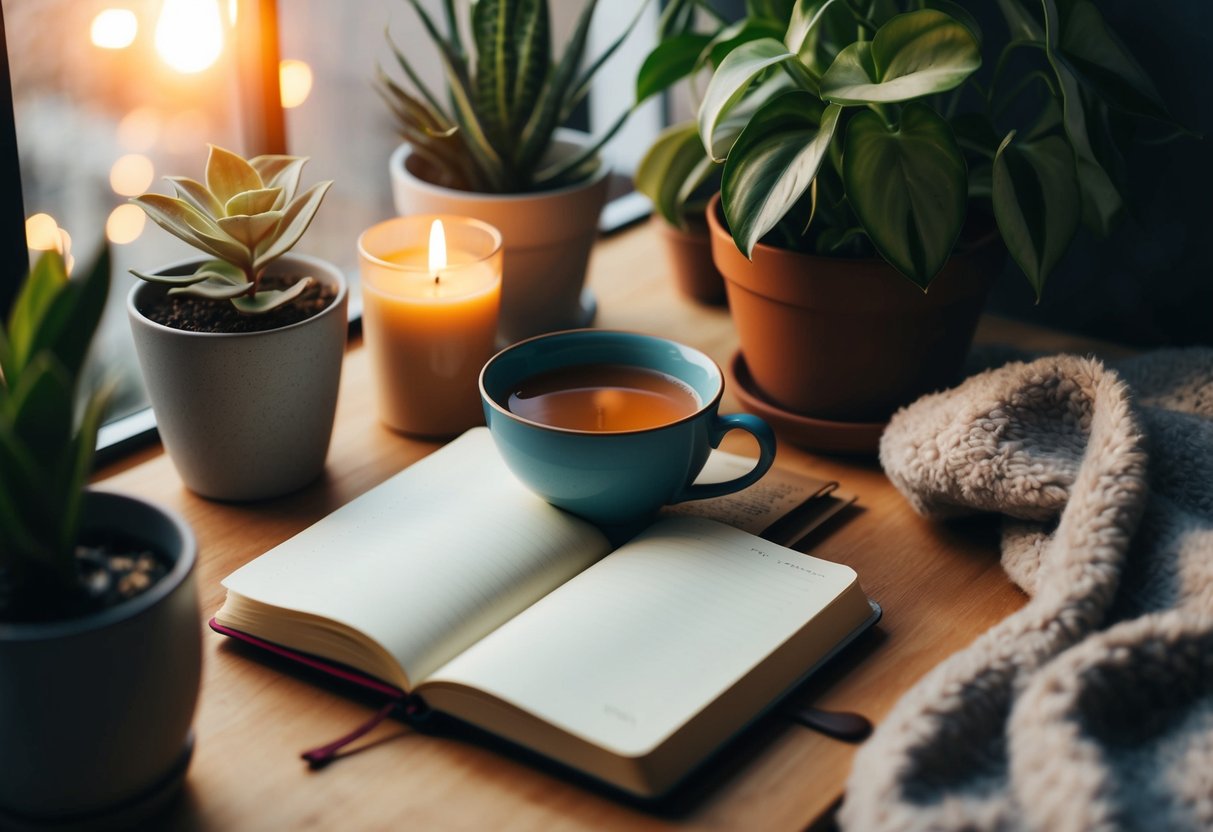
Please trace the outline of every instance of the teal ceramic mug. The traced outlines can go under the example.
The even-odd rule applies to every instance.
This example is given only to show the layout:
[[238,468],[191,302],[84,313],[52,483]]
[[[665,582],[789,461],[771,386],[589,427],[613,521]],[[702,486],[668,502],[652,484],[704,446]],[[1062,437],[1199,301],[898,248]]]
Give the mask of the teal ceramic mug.
[[[663,505],[728,494],[751,485],[766,473],[775,457],[775,438],[770,428],[762,419],[748,414],[718,415],[725,380],[719,366],[703,352],[664,338],[619,331],[584,329],[542,335],[511,345],[489,360],[480,374],[480,391],[487,424],[506,464],[521,481],[548,502],[605,526],[643,521]],[[580,430],[547,425],[521,416],[509,410],[509,398],[525,380],[554,371],[602,364],[644,368],[673,377],[694,392],[699,405],[693,412],[669,423],[642,429],[618,431]],[[756,438],[761,453],[752,471],[723,483],[693,484],[711,451],[733,429],[746,430]]]

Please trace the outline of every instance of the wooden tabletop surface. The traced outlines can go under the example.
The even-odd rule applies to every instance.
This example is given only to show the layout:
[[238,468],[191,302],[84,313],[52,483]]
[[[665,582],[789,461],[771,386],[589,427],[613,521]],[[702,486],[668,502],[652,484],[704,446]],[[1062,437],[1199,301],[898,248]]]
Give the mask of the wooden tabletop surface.
[[[487,746],[413,733],[401,723],[384,723],[363,741],[364,749],[320,771],[308,771],[298,753],[347,733],[372,714],[374,702],[267,660],[206,629],[202,691],[195,721],[196,749],[184,794],[163,822],[176,829],[567,829],[705,827],[717,829],[803,829],[827,819],[843,793],[855,748],[778,717],[761,722],[666,804],[654,807],[632,805]],[[884,620],[795,694],[795,702],[861,713],[878,722],[903,692],[931,667],[1023,604],[1024,597],[1004,576],[998,562],[995,524],[990,519],[943,525],[918,518],[885,479],[875,461],[809,454],[783,443],[776,463],[840,483],[859,503],[811,538],[813,554],[853,566],[866,592],[883,606]],[[396,435],[377,421],[366,353],[354,341],[345,361],[335,430],[324,477],[298,494],[258,504],[222,504],[188,493],[159,445],[136,453],[99,472],[100,487],[145,497],[180,512],[194,528],[201,549],[198,573],[202,614],[208,619],[223,601],[222,577],[435,449],[437,445]],[[590,284],[599,301],[597,326],[661,334],[701,348],[724,366],[737,345],[727,310],[702,307],[680,297],[672,287],[655,232],[646,225],[602,240],[592,256]],[[1114,348],[991,317],[982,322],[978,340],[1010,342],[1031,348],[1115,352]],[[748,436],[726,438],[725,449],[749,453]],[[721,412],[740,409],[727,391]]]

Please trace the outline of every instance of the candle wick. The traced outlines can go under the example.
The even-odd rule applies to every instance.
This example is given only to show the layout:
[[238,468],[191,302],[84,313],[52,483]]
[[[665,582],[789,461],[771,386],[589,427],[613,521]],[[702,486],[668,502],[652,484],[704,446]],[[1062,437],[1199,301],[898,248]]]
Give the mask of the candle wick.
[[439,285],[439,273],[436,272],[433,277],[433,281],[435,285]]

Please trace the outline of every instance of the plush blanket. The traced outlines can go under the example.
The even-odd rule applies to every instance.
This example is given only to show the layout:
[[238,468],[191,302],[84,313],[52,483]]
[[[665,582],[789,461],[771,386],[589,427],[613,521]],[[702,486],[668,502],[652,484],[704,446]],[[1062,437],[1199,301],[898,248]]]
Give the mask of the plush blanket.
[[846,830],[1208,830],[1213,829],[1213,349],[1161,351],[1111,365],[1072,355],[1012,363],[970,378],[953,390],[927,396],[895,415],[881,442],[881,461],[890,479],[920,513],[932,519],[985,511],[1003,514],[1002,562],[1009,577],[1030,596],[1025,606],[927,674],[898,702],[857,756],[839,819]]

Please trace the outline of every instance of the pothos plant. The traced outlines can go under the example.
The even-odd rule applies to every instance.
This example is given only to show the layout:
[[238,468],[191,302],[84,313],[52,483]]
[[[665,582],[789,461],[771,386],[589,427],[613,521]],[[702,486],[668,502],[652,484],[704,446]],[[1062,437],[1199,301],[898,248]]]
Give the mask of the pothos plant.
[[214,300],[229,300],[241,313],[258,314],[271,311],[299,297],[314,281],[307,275],[285,289],[263,289],[261,285],[266,266],[290,250],[306,231],[332,182],[322,181],[296,196],[306,158],[283,155],[264,155],[247,160],[228,150],[210,144],[204,183],[184,176],[166,177],[177,192],[177,197],[148,193],[133,199],[159,226],[215,259],[205,261],[190,275],[149,274],[132,270],[132,274],[146,281],[168,285],[170,295],[186,295]]
[[[723,57],[742,43],[764,37],[782,37],[791,8],[782,11],[778,2],[751,2],[747,16],[730,24],[705,0],[671,0],[664,6],[658,27],[658,43],[642,63],[636,82],[637,106],[686,77],[697,80],[702,70],[715,68]],[[671,225],[685,227],[688,216],[701,216],[710,195],[719,189],[722,162],[709,156],[699,138],[697,124],[692,120],[672,125],[660,132],[639,162],[633,178],[636,189],[651,199],[655,212]],[[723,141],[735,139],[760,98],[753,96],[722,120],[719,130]],[[700,85],[692,84],[692,94],[701,98]]]
[[[1127,190],[1119,147],[1128,128],[1149,120],[1171,137],[1180,133],[1148,75],[1109,28],[1092,0],[997,0],[1006,31],[988,33],[961,4],[947,0],[769,0],[749,5],[750,17],[782,23],[780,35],[739,40],[724,47],[698,113],[699,135],[708,156],[724,162],[721,191],[724,216],[738,248],[748,256],[764,236],[776,245],[830,255],[878,254],[925,291],[950,256],[971,210],[989,206],[1008,250],[1039,297],[1047,277],[1064,253],[1080,222],[1105,235],[1124,211]],[[759,96],[738,134],[727,121]]]
[[19,291],[5,326],[0,326],[0,621],[73,614],[88,607],[90,596],[75,559],[86,481],[91,469],[97,434],[109,396],[109,387],[90,391],[78,402],[82,366],[105,305],[109,283],[109,258],[105,251],[83,276],[69,280],[62,256],[52,250],[39,258]]
[[[551,160],[546,157],[557,127],[566,121],[588,94],[594,74],[619,47],[639,18],[639,11],[622,34],[586,67],[581,68],[597,0],[587,1],[559,61],[553,61],[547,0],[479,0],[461,7],[471,10],[462,17],[454,0],[443,0],[445,31],[441,30],[418,0],[408,0],[436,48],[445,75],[447,107],[419,77],[402,49],[392,43],[397,63],[413,88],[412,93],[380,68],[379,86],[404,138],[428,167],[438,185],[485,193],[518,193],[558,188],[588,179],[599,166],[598,151],[623,125],[630,107],[586,149],[565,159]],[[464,47],[463,28],[472,35],[471,47]]]

